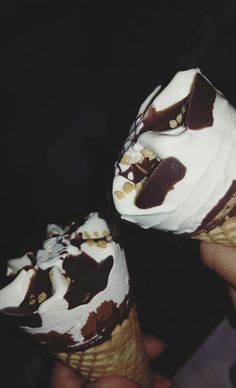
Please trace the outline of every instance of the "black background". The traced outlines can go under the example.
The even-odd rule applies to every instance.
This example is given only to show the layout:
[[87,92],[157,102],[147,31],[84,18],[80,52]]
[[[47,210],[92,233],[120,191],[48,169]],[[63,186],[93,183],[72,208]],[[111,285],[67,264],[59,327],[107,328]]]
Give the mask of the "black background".
[[[235,105],[236,99],[236,84],[234,51],[236,6],[234,1],[229,0],[220,5],[213,1],[194,2],[184,1],[176,2],[168,0],[164,2],[131,2],[79,1],[75,2],[29,1],[0,1],[1,57],[1,137],[0,144],[1,166],[0,170],[1,240],[1,258],[0,265],[3,273],[8,258],[17,256],[39,243],[42,229],[48,222],[73,217],[80,213],[105,208],[109,199],[113,165],[116,156],[141,103],[159,82],[173,76],[176,70],[199,66],[203,72]],[[233,313],[223,282],[200,263],[198,242],[184,239],[157,231],[144,231],[133,225],[122,225],[122,233],[141,322],[144,331],[159,336],[169,344],[166,353],[153,367],[171,376],[202,342],[224,316]],[[43,356],[44,373],[38,378],[36,387],[46,386],[52,362],[51,358],[17,331],[8,327],[2,317],[1,345],[2,349],[1,382],[3,387],[26,387],[22,375],[29,362],[39,355]]]

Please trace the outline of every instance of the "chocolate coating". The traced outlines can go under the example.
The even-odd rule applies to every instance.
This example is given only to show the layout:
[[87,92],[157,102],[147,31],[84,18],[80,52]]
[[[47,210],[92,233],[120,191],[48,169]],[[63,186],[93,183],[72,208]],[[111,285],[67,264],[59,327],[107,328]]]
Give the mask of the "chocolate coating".
[[26,326],[34,328],[42,326],[42,321],[40,315],[37,313],[32,313],[32,312],[29,308],[7,307],[9,308],[2,309],[1,312],[2,313],[9,318],[10,321],[15,323],[18,326]]
[[54,353],[62,351],[83,351],[91,347],[99,344],[111,338],[111,334],[117,324],[121,324],[128,316],[131,309],[134,303],[133,296],[130,292],[125,298],[123,302],[118,306],[111,301],[105,301],[99,306],[95,312],[90,313],[87,321],[81,331],[86,341],[86,342],[78,345],[69,333],[61,334],[53,330],[44,334],[35,334],[34,336],[35,340],[46,346],[46,347],[50,352]]
[[195,77],[192,88],[191,94],[190,94],[188,110],[186,118],[186,124],[188,128],[193,130],[200,129],[214,125],[213,124],[213,107],[216,96],[216,91],[211,85],[203,76],[198,73]]
[[186,172],[186,168],[177,158],[170,157],[161,161],[145,183],[143,187],[137,196],[135,203],[137,207],[143,209],[147,209],[152,207],[159,206],[163,203],[168,192],[173,189],[173,186],[185,176]]
[[[142,162],[133,164],[125,171],[124,172],[120,172],[120,175],[125,177],[130,180],[135,184],[139,182],[145,177],[149,176],[158,164],[159,163],[157,159],[156,158],[150,161],[148,158],[144,158]],[[128,178],[129,173],[133,173],[133,178],[132,180]]]
[[69,303],[69,310],[83,304],[89,303],[90,300],[98,293],[105,289],[107,285],[109,275],[113,265],[113,257],[109,256],[97,265],[96,268],[84,276],[77,282],[73,286],[73,283],[63,298]]

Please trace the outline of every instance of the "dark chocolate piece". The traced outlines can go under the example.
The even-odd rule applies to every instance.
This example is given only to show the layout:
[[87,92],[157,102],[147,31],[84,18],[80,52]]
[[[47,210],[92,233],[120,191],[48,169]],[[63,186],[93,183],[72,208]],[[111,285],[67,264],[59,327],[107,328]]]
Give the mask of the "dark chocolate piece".
[[69,256],[64,259],[63,264],[62,266],[65,271],[67,276],[68,276],[73,280],[78,280],[92,271],[98,266],[97,262],[84,252],[81,252],[81,254],[77,256]]
[[90,300],[98,293],[105,289],[107,285],[109,275],[113,265],[113,256],[109,256],[98,264],[96,269],[91,272],[87,275],[80,279],[77,284],[70,288],[64,297],[67,301],[69,305],[69,310],[80,305],[89,303]]
[[182,180],[186,173],[186,167],[177,159],[173,157],[168,157],[159,163],[159,164],[144,184],[136,199],[135,203],[138,208],[143,209],[147,209],[152,207],[159,206],[163,203],[167,194],[173,187],[178,181]]
[[193,82],[192,89],[189,100],[189,104],[186,119],[186,124],[188,128],[193,130],[200,129],[214,125],[213,124],[213,107],[216,96],[216,91],[206,79],[202,75],[198,73],[195,77]]
[[31,261],[31,265],[34,266],[36,265],[36,258],[34,253],[33,252],[29,252],[28,251],[27,256],[30,260]]
[[86,323],[81,330],[81,332],[87,342],[77,345],[69,333],[61,334],[55,331],[51,331],[43,334],[35,334],[34,336],[36,340],[43,344],[45,343],[48,350],[53,353],[64,351],[82,351],[99,344],[111,338],[111,334],[117,324],[121,324],[127,318],[134,303],[133,296],[130,292],[125,297],[122,303],[118,306],[111,301],[105,301],[98,307],[96,311],[90,313]]
[[[159,162],[156,158],[150,161],[148,158],[144,158],[142,162],[140,163],[132,164],[128,169],[123,172],[120,172],[120,175],[123,176],[131,181],[135,184],[139,182],[145,177],[149,176],[154,169],[155,169]],[[129,173],[133,173],[133,178],[132,180],[128,178]]]
[[37,313],[33,313],[32,315],[32,311],[28,308],[16,307],[9,307],[1,310],[1,311],[4,315],[9,317],[10,321],[15,323],[17,327],[18,326],[25,326],[34,328],[43,326],[42,325],[42,321],[40,315]]

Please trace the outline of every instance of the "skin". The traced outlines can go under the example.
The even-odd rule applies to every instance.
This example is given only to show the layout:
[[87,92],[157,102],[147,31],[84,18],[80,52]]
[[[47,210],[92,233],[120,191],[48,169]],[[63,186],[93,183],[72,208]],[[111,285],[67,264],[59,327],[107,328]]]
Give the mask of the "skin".
[[[219,244],[202,242],[200,244],[200,252],[203,263],[225,280],[228,285],[229,294],[235,309],[236,307],[236,248]],[[56,361],[51,378],[51,388],[80,388],[84,387],[91,388],[138,388],[138,385],[128,379],[114,376],[102,377],[92,384],[86,384],[82,378],[72,370],[58,361]],[[165,345],[162,341],[150,336],[144,336],[144,342],[147,355],[149,360],[159,357],[165,350]],[[152,388],[168,388],[173,387],[172,382],[164,376],[153,374]]]
[[213,243],[202,242],[200,245],[200,251],[203,263],[218,274],[219,276],[223,278],[228,285],[229,294],[231,298],[233,304],[236,309],[236,247],[229,246]]
[[[138,388],[137,384],[130,380],[122,377],[111,376],[100,378],[93,384],[86,384],[84,380],[76,373],[71,369],[61,363],[57,361],[54,367],[51,378],[51,388],[83,388],[81,387],[92,388]],[[149,360],[157,358],[165,351],[166,345],[160,340],[154,337],[150,336],[144,336],[144,343],[146,352]],[[153,374],[152,388],[172,388],[172,382],[164,376],[157,374]]]

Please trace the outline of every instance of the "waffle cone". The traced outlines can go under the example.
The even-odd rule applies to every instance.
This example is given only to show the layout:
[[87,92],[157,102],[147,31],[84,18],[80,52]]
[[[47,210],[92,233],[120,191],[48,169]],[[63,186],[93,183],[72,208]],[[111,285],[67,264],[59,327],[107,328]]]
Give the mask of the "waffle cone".
[[213,218],[206,223],[204,227],[200,229],[193,233],[192,238],[201,240],[209,242],[213,242],[227,245],[236,246],[236,186],[234,181],[228,193],[228,198],[224,205],[217,213]]
[[200,233],[193,236],[193,238],[209,242],[214,242],[223,244],[228,245],[236,246],[236,217],[234,216],[235,217],[230,217],[225,220],[222,224],[215,227],[211,230],[207,231],[203,231]]
[[121,325],[119,323],[113,331],[110,339],[103,343],[79,352],[65,352],[57,353],[56,356],[63,362],[79,372],[82,377],[91,382],[102,376],[113,375],[122,376],[133,380],[143,388],[151,386],[150,372],[145,352],[144,350],[142,337],[137,315],[136,309],[135,307],[131,309],[128,318],[123,321]]

